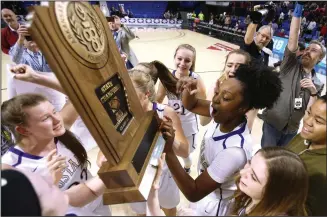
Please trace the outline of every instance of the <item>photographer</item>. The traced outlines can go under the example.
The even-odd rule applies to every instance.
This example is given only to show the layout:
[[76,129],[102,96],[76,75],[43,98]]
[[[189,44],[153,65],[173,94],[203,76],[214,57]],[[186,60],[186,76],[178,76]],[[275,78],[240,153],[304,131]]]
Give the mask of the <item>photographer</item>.
[[13,62],[17,64],[26,64],[31,66],[34,70],[42,72],[52,72],[44,57],[36,43],[33,41],[30,35],[26,26],[27,25],[21,24],[23,25],[20,25],[17,31],[18,35],[18,39],[16,43],[13,47],[10,48],[9,53]]
[[269,4],[265,5],[263,9],[258,11],[261,7],[260,5],[255,6],[254,9],[255,11],[251,12],[250,17],[252,21],[247,28],[246,34],[244,38],[244,44],[240,47],[244,50],[248,52],[256,63],[261,64],[268,65],[268,61],[264,61],[264,57],[265,53],[261,50],[268,45],[271,40],[273,36],[273,30],[271,26],[267,25],[261,26],[256,34],[256,36],[254,37],[256,29],[263,19],[266,19],[266,21],[273,19],[275,11],[273,2]]
[[[43,55],[35,41],[33,41],[27,29],[26,25],[21,24],[17,31],[18,35],[18,39],[15,45],[10,48],[9,54],[13,62],[17,64],[25,64],[30,66],[36,71],[41,74],[46,75],[50,77],[55,77],[55,76],[47,62],[44,55]],[[25,93],[37,93],[45,95],[55,107],[57,110],[61,110],[64,105],[66,101],[65,95],[57,91],[37,85],[29,84],[25,82],[19,81],[13,78],[8,76],[7,83],[8,88],[7,90],[9,98],[13,98],[17,95]]]
[[290,33],[288,43],[284,52],[284,58],[280,67],[280,76],[283,86],[283,91],[280,97],[271,109],[267,109],[263,111],[262,118],[264,122],[263,127],[263,133],[261,143],[261,147],[272,146],[285,146],[297,133],[300,122],[307,110],[321,93],[323,89],[323,84],[316,76],[314,69],[315,65],[319,63],[325,56],[326,52],[326,48],[319,42],[315,40],[311,41],[308,46],[304,51],[300,61],[297,58],[298,45],[300,25],[301,25],[301,16],[304,2],[298,2],[295,7],[290,27]]

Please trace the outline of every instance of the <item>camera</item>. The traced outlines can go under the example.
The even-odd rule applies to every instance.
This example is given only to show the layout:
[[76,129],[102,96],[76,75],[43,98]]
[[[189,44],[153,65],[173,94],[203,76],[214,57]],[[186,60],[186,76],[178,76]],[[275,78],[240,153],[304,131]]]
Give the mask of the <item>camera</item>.
[[274,18],[276,13],[276,7],[275,3],[271,2],[270,2],[266,4],[260,7],[261,8],[257,11],[254,11],[250,13],[250,17],[253,22],[257,24],[265,20],[269,23],[269,22],[273,21]]
[[32,41],[33,40],[31,36],[25,36],[25,39],[28,41]]
[[[24,21],[22,24],[22,26],[26,27],[26,28],[30,25],[27,21]],[[29,35],[24,37],[26,38],[25,39],[28,41],[32,41],[33,40],[31,36]],[[25,20],[28,20],[27,19],[27,17],[25,17]]]

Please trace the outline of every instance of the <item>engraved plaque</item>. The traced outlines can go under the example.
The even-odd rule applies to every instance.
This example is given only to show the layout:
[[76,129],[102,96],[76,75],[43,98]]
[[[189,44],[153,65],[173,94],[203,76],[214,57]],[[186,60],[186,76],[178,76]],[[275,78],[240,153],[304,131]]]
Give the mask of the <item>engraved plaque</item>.
[[128,126],[132,118],[132,114],[129,110],[129,106],[126,97],[125,89],[123,86],[118,74],[116,74],[112,77],[102,85],[95,90],[97,96],[99,100],[102,104],[111,119],[113,124],[118,132],[123,133]]

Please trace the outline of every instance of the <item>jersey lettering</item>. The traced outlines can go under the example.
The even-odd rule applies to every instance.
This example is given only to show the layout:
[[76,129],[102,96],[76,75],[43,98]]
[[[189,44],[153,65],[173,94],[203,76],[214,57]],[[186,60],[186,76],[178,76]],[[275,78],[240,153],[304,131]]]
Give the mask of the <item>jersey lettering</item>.
[[181,102],[174,102],[176,103],[172,103],[172,106],[175,111],[177,114],[186,115],[186,110],[184,106],[179,103]]

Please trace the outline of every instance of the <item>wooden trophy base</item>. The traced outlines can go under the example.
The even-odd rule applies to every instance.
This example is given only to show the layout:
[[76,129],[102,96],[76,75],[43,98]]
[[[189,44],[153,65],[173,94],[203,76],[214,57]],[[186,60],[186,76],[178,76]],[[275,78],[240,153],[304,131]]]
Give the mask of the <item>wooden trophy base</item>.
[[152,187],[152,184],[156,174],[157,169],[155,165],[158,159],[156,158],[160,157],[165,143],[162,137],[159,137],[155,146],[156,157],[153,156],[154,164],[150,161],[146,167],[146,169],[142,179],[139,180],[140,183],[133,187],[125,187],[114,189],[107,189],[103,196],[103,202],[105,205],[118,204],[137,202],[141,202],[146,201]]
[[133,202],[141,202],[146,200],[151,188],[156,172],[156,167],[157,165],[165,144],[164,139],[160,135],[158,122],[156,113],[151,111],[146,114],[142,125],[138,128],[132,143],[140,144],[139,146],[131,145],[128,148],[120,163],[115,166],[111,166],[107,163],[103,164],[98,173],[98,174],[105,184],[107,189],[104,195],[104,204],[110,205],[111,204],[117,204]]

